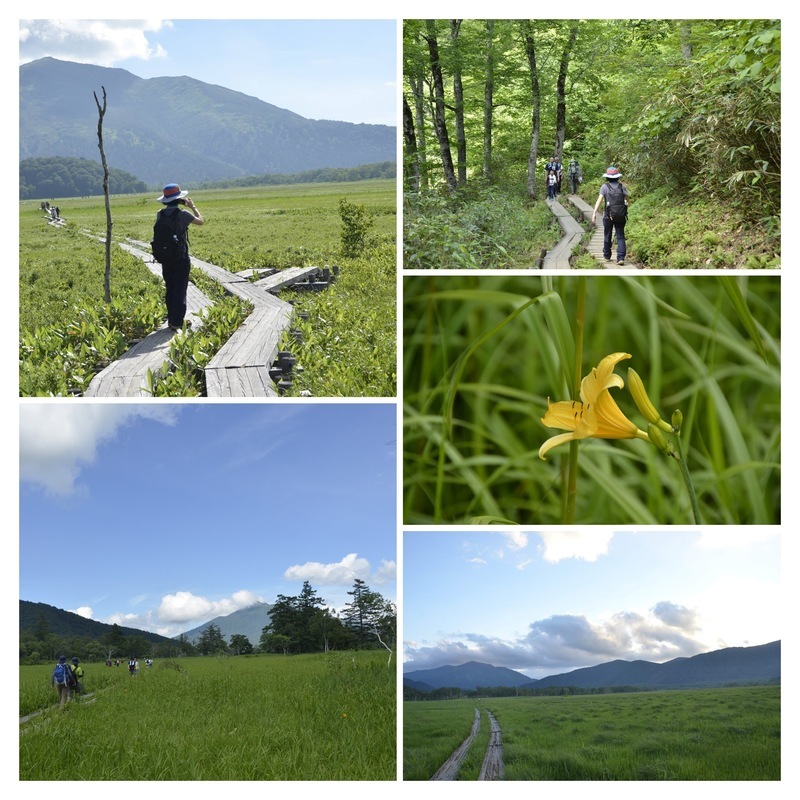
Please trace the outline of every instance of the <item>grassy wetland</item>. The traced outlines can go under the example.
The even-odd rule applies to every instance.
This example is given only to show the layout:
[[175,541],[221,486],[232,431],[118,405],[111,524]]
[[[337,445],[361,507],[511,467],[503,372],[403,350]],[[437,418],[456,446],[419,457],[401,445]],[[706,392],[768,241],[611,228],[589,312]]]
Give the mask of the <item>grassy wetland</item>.
[[[376,180],[337,184],[311,184],[191,192],[207,224],[190,228],[191,255],[234,272],[247,269],[299,266],[340,266],[339,280],[326,291],[292,295],[302,318],[303,344],[285,342],[304,369],[293,388],[295,394],[305,390],[316,396],[393,396],[396,392],[395,357],[396,349],[396,200],[394,180]],[[103,282],[105,260],[103,243],[84,234],[104,235],[106,223],[103,197],[55,200],[67,224],[62,228],[46,225],[37,200],[20,202],[20,396],[79,395],[96,372],[121,355],[133,341],[160,326],[165,316],[162,279],[152,274],[141,261],[116,247],[112,247],[111,304],[104,303]],[[192,280],[215,301],[201,330],[190,332],[171,355],[172,373],[158,388],[160,394],[172,396],[203,395],[202,368],[250,312],[246,304],[224,295],[193,269]],[[112,196],[113,240],[150,241],[158,204],[155,194]],[[342,199],[359,213],[344,221]]]
[[[53,707],[55,692],[49,685],[52,666],[20,666],[20,715],[47,709],[20,727],[20,780],[394,780],[396,776],[396,677],[383,652],[364,651],[307,656],[210,657],[163,661],[131,678],[126,668],[85,663],[87,698],[67,704],[63,710]],[[67,759],[54,742],[68,740],[79,742]]]
[[[768,686],[554,697],[501,698],[404,703],[404,779],[426,781],[467,735],[475,705],[493,712],[501,727],[506,780],[628,781],[723,781],[781,780],[781,759],[780,687]],[[475,740],[468,758],[480,763],[486,743]],[[463,769],[458,780],[476,780],[472,772]]]

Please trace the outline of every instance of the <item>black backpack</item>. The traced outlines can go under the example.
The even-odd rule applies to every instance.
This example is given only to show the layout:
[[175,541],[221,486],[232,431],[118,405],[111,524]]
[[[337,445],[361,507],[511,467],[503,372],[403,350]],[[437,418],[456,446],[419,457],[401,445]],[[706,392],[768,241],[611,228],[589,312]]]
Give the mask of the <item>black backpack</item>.
[[158,213],[154,228],[153,240],[151,244],[151,250],[156,261],[162,264],[168,263],[170,264],[182,261],[188,256],[188,236],[187,229],[179,221],[180,209],[163,209]]
[[607,191],[605,199],[606,205],[606,212],[609,219],[619,221],[624,221],[627,216],[627,207],[625,203],[625,194],[623,186],[616,181],[607,183]]

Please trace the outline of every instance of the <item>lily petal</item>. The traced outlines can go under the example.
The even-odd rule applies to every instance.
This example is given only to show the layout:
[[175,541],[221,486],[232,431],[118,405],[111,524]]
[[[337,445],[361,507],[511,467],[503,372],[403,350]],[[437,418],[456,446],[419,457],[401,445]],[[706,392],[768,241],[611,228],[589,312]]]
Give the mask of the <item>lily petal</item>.
[[559,434],[548,439],[542,444],[539,450],[539,458],[542,460],[546,460],[546,455],[549,451],[551,449],[559,445],[573,440],[576,438],[574,433],[566,433],[564,434]]

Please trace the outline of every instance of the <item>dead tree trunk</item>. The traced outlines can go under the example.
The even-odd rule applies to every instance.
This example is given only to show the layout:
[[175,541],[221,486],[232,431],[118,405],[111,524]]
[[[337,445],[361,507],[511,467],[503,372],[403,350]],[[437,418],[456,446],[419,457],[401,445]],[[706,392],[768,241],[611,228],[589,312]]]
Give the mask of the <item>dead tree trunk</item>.
[[102,126],[107,106],[107,97],[105,88],[101,86],[103,94],[102,107],[95,92],[93,92],[98,111],[98,124],[97,128],[98,140],[98,146],[101,156],[101,161],[104,173],[103,186],[105,200],[106,220],[105,255],[104,290],[105,303],[111,303],[110,279],[111,263],[111,245],[112,223],[109,192],[109,171],[103,145]]

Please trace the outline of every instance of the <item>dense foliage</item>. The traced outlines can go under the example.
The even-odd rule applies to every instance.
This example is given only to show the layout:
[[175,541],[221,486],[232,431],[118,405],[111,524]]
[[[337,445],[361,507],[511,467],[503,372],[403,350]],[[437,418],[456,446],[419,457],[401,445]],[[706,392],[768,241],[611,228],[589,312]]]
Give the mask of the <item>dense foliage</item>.
[[346,168],[321,168],[290,174],[262,174],[201,183],[197,188],[225,188],[296,184],[305,183],[347,182],[377,179],[392,179],[396,177],[397,167],[396,162],[387,161]]
[[263,630],[259,646],[262,652],[291,654],[328,651],[333,649],[385,647],[391,651],[396,641],[396,610],[393,604],[371,590],[361,579],[356,579],[351,595],[353,599],[344,609],[341,618],[325,606],[325,602],[308,581],[304,582],[301,592],[296,596],[279,595],[270,613],[271,621]]
[[[43,198],[47,199],[94,196],[102,194],[104,176],[101,164],[84,158],[62,157],[37,157],[20,161],[20,174],[19,195],[20,199]],[[147,188],[145,183],[129,173],[112,167],[109,176],[109,191],[113,194],[128,194],[144,192]]]
[[[407,20],[404,25],[404,162],[406,266],[526,267],[524,248],[515,244],[504,253],[472,257],[473,263],[456,263],[452,253],[484,250],[471,231],[451,226],[452,216],[469,216],[471,204],[484,204],[502,192],[514,197],[524,191],[533,202],[543,196],[545,163],[556,152],[565,166],[575,156],[583,167],[585,197],[592,205],[608,164],[618,164],[637,202],[656,191],[669,214],[660,216],[643,209],[642,224],[675,239],[666,255],[649,246],[637,252],[638,237],[631,232],[633,256],[649,267],[758,267],[779,265],[780,177],[781,27],[777,20]],[[695,217],[697,199],[707,204],[702,213],[715,240],[679,263],[669,263],[668,255],[680,253],[682,233],[672,236],[672,224]],[[419,233],[432,227],[447,240],[426,242]],[[483,229],[483,238],[502,241],[497,224]],[[527,238],[534,251],[543,242],[533,231]],[[433,223],[431,194],[440,205]],[[728,248],[729,220],[737,232]],[[632,221],[640,214],[634,202]]]

